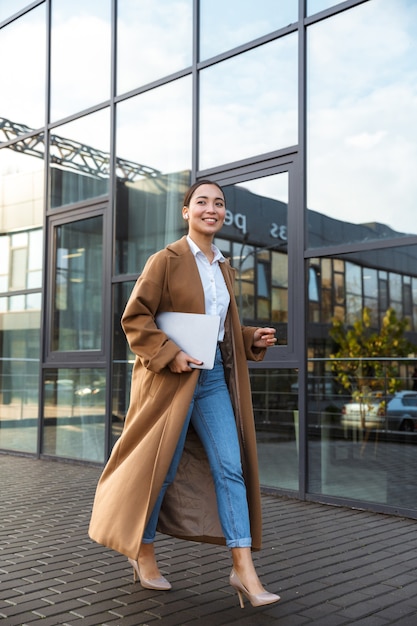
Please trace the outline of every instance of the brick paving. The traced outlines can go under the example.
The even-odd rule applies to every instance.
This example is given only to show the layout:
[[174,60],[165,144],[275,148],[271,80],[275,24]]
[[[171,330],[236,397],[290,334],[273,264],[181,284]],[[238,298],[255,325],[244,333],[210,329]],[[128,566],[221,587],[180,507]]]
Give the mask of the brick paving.
[[87,530],[93,496],[100,469],[95,467],[0,454],[0,620],[7,626],[40,624],[44,626],[181,626],[185,625],[214,626],[226,625],[259,626],[271,624],[294,626],[305,624],[379,626],[394,624],[417,626],[417,522],[413,520],[271,496],[263,496],[264,524],[264,548],[254,556],[259,574],[267,589],[282,595],[281,603],[263,608],[252,608],[247,601],[244,610],[240,609],[237,595],[228,584],[230,561],[228,551],[224,548],[158,536],[157,547],[161,569],[174,586],[170,592],[149,591],[132,582],[132,574],[125,557],[89,541]]

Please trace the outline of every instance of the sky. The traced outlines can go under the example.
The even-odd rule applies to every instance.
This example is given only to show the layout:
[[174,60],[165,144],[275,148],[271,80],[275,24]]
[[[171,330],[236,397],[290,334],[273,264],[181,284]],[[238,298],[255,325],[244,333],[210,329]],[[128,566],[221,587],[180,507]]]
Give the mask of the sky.
[[[351,223],[381,222],[400,232],[415,232],[415,207],[417,196],[417,125],[414,118],[417,105],[417,3],[410,0],[373,0],[308,27],[307,101],[308,105],[307,160],[308,208]],[[292,35],[216,65],[201,75],[201,167],[209,167],[297,144],[297,45]],[[110,1],[54,0],[52,57],[52,114],[57,120],[109,97]],[[168,172],[190,168],[192,82],[187,77],[161,88],[162,98],[154,90],[119,106],[117,155]],[[192,46],[191,27],[191,0],[165,0],[158,3],[158,16],[146,10],[155,5],[123,0],[119,28],[119,92],[128,91],[144,81],[153,81],[190,63]],[[0,116],[32,127],[43,126],[45,118],[44,100],[45,16],[43,5],[0,31],[0,57],[9,61],[2,66],[2,93]],[[202,32],[203,56],[209,57],[250,37],[260,37],[270,28],[280,28],[294,20],[294,1],[263,0],[256,5],[238,0],[228,3],[219,20],[221,0],[203,0],[202,13],[205,25]],[[108,116],[95,114],[89,119],[64,129],[74,138],[104,151],[109,144]],[[231,25],[236,6],[240,8],[233,30]]]
[[401,0],[372,0],[340,15],[316,24],[308,32],[308,56],[309,60],[307,88],[308,104],[308,207],[335,218],[347,218],[354,223],[381,222],[400,232],[416,233],[417,178],[415,174],[417,159],[417,126],[415,122],[417,103],[417,38],[417,4]]

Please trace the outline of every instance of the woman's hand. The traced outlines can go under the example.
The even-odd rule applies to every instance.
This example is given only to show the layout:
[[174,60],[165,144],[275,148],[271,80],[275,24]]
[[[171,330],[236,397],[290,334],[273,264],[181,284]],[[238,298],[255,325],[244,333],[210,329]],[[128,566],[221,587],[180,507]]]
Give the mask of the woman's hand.
[[277,341],[275,335],[276,331],[274,328],[270,328],[258,328],[255,332],[253,338],[253,346],[259,348],[267,348],[273,346]]
[[200,366],[203,364],[202,361],[195,359],[183,351],[179,351],[175,357],[168,365],[168,366],[172,373],[178,373],[189,372],[193,370],[189,364],[192,363]]

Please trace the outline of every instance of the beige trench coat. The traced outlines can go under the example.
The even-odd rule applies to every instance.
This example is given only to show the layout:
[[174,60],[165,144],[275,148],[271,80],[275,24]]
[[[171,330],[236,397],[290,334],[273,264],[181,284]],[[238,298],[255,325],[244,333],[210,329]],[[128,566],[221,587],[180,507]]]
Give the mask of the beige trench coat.
[[[204,313],[204,295],[195,259],[184,236],[149,259],[133,290],[122,318],[122,324],[131,348],[136,355],[132,376],[130,404],[121,436],[115,445],[98,483],[88,532],[92,539],[132,558],[137,559],[144,530],[169,467],[193,394],[199,372],[173,374],[167,366],[180,348],[155,326],[154,317],[160,311]],[[256,442],[247,360],[262,360],[266,350],[252,347],[254,327],[241,327],[233,289],[234,271],[228,263],[220,263],[230,297],[230,303],[222,352],[237,424],[250,516],[253,550],[261,548],[261,509]],[[167,491],[159,519],[158,531],[181,538],[219,544],[225,544],[218,517],[214,488],[205,452],[191,428],[175,481]]]

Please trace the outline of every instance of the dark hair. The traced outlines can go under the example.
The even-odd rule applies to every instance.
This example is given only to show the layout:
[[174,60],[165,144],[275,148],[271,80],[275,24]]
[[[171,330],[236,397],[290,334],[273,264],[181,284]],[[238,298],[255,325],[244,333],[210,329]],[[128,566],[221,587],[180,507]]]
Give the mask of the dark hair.
[[194,193],[200,186],[205,184],[212,185],[216,186],[220,191],[224,198],[224,192],[219,184],[210,180],[204,179],[196,182],[189,188],[185,194],[183,202],[183,206],[188,207],[192,197]]

